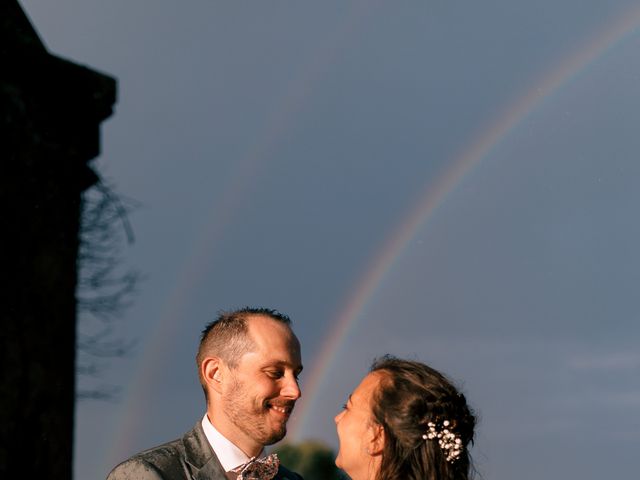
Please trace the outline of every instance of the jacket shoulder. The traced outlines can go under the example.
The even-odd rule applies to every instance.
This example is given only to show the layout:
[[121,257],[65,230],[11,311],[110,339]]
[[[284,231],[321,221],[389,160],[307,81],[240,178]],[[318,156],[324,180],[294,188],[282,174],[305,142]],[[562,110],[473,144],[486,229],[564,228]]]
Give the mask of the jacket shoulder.
[[116,466],[110,473],[106,480],[164,480],[186,478],[184,471],[184,452],[179,439],[139,453]]
[[155,466],[147,462],[143,458],[133,457],[116,466],[108,475],[107,480],[131,480],[135,479],[144,480],[165,480],[161,473]]

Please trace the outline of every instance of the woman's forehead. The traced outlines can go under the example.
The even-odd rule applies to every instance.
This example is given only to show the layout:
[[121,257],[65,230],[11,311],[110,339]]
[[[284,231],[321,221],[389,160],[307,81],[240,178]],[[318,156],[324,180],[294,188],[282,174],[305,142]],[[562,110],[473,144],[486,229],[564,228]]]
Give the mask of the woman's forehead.
[[375,391],[380,382],[380,376],[377,372],[373,372],[366,375],[358,386],[354,391],[350,397],[352,402],[357,402],[364,401],[368,403],[369,400]]

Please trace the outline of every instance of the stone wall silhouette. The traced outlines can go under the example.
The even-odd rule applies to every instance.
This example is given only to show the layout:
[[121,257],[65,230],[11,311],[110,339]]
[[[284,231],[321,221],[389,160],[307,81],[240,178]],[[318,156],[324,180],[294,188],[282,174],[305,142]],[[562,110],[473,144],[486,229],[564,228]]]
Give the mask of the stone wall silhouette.
[[73,428],[75,393],[76,302],[78,238],[81,210],[81,194],[98,180],[88,162],[100,153],[100,123],[110,116],[116,99],[116,81],[112,78],[49,53],[17,1],[5,0],[0,7],[0,154],[2,169],[0,176],[1,233],[3,252],[2,313],[0,332],[0,478],[72,479]]

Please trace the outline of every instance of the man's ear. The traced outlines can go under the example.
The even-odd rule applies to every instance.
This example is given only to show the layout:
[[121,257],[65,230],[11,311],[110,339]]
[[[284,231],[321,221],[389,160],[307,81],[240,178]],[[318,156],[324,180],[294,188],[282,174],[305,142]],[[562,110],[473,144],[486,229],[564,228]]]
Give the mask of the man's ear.
[[375,423],[369,427],[369,435],[367,452],[372,456],[381,455],[384,449],[385,441],[385,434],[382,425]]
[[207,357],[202,361],[200,368],[202,377],[208,388],[220,393],[222,392],[222,384],[225,377],[225,373],[226,369],[223,361],[218,357]]

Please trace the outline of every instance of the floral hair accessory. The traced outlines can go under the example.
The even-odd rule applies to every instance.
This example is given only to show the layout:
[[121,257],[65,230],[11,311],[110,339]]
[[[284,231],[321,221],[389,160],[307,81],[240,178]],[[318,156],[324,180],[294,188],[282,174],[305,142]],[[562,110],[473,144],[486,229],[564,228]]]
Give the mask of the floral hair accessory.
[[428,422],[428,428],[427,433],[422,435],[423,440],[432,440],[437,438],[440,447],[446,455],[446,461],[452,463],[456,460],[464,449],[461,438],[449,429],[450,423],[448,420],[444,420],[440,428],[433,422]]

